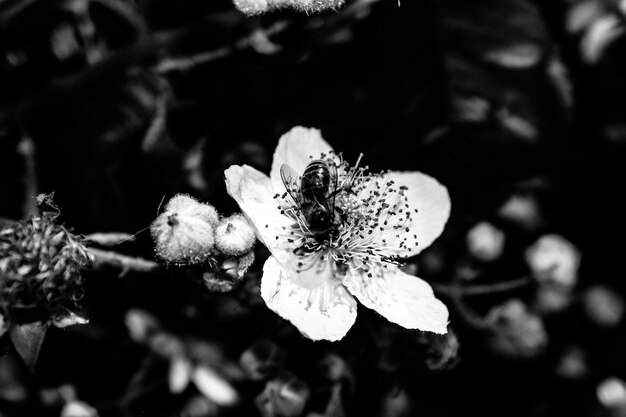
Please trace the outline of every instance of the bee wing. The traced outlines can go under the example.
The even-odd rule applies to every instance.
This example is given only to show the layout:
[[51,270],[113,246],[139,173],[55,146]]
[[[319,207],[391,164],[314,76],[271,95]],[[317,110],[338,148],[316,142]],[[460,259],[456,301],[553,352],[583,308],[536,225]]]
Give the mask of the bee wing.
[[338,186],[338,178],[337,167],[334,162],[330,162],[327,164],[329,171],[330,178],[329,185],[328,196],[334,196]]
[[281,179],[287,191],[297,205],[300,206],[302,201],[302,196],[300,190],[300,180],[299,176],[295,170],[290,166],[286,164],[282,164],[280,169],[280,173]]
[[329,187],[327,197],[327,203],[329,211],[333,213],[336,207],[335,202],[336,195],[338,191],[338,178],[337,167],[335,163],[331,161],[327,164],[329,171],[330,180],[329,183]]

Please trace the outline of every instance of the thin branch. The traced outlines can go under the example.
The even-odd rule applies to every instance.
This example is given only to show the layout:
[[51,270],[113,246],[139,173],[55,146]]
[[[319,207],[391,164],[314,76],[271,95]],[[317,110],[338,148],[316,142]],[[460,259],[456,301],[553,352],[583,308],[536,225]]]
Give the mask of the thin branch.
[[127,233],[119,232],[109,232],[107,233],[95,233],[84,235],[84,238],[99,245],[107,247],[112,247],[128,241],[135,242],[135,236]]
[[433,284],[434,289],[439,292],[445,293],[450,295],[457,294],[462,296],[485,295],[489,295],[518,289],[526,286],[532,284],[533,280],[530,278],[521,278],[515,280],[491,284],[477,285],[465,286],[456,284],[452,285],[438,284]]
[[93,269],[97,270],[109,266],[120,268],[125,272],[131,271],[138,272],[154,272],[162,269],[162,265],[156,262],[137,257],[126,256],[115,252],[92,248],[88,248],[88,252],[93,256]]
[[[188,56],[179,58],[170,58],[162,59],[154,69],[156,72],[161,74],[173,71],[186,71],[198,65],[203,64],[226,57],[237,51],[244,50],[254,45],[254,39],[255,33],[251,33],[235,41],[230,45],[218,48],[211,51],[205,51],[192,56]],[[263,30],[263,35],[268,38],[284,32],[292,26],[284,22],[278,22],[268,28]]]

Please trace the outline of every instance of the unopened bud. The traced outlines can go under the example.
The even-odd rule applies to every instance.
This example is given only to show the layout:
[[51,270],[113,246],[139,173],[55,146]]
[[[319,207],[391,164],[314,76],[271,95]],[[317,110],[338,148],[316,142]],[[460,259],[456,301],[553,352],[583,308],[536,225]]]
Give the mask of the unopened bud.
[[488,262],[498,259],[503,253],[505,241],[505,234],[499,229],[487,222],[481,222],[470,229],[467,235],[467,243],[469,251],[475,258],[481,261]]
[[285,350],[273,342],[266,340],[262,340],[255,343],[242,354],[239,362],[244,371],[251,380],[260,380],[270,376],[280,369],[285,362],[286,356]]
[[561,236],[553,234],[543,236],[527,249],[525,254],[526,260],[535,277],[541,282],[546,283],[550,282],[570,288],[576,284],[581,255],[579,250],[570,242]]
[[350,371],[344,359],[338,355],[333,353],[329,353],[321,359],[318,365],[318,369],[324,378],[333,382],[337,382],[349,375]]
[[218,224],[215,235],[216,246],[219,251],[226,255],[237,256],[243,255],[251,250],[256,240],[255,230],[246,217],[241,214],[235,214],[227,218],[222,219]]
[[615,377],[611,377],[601,382],[596,389],[596,394],[599,402],[604,406],[610,408],[622,408],[626,407],[626,383],[622,380]]
[[256,405],[263,417],[295,417],[300,416],[303,412],[309,397],[309,390],[305,383],[296,377],[284,371],[274,379],[268,382],[264,390],[256,399]]
[[561,312],[570,306],[573,300],[573,292],[572,288],[568,288],[561,285],[549,284],[541,285],[536,294],[534,306],[539,313],[544,314],[548,314]]
[[215,228],[219,221],[219,215],[216,209],[212,205],[199,202],[191,196],[183,194],[177,194],[169,200],[165,207],[165,212],[176,212],[195,217],[208,223]]
[[210,257],[214,244],[214,231],[218,221],[218,214],[213,206],[201,203],[186,195],[177,195],[168,202],[163,213],[157,217],[150,227],[152,235],[156,245],[156,252],[164,261],[179,264],[196,264],[204,262]]
[[548,337],[542,321],[540,317],[528,310],[527,306],[522,301],[514,299],[500,306],[493,308],[487,315],[486,320],[492,327],[493,332],[490,341],[491,348],[496,352],[505,356],[528,358],[533,357],[543,352],[546,347]]
[[556,370],[557,375],[569,379],[579,379],[585,377],[589,371],[585,355],[585,351],[579,347],[575,346],[571,346],[565,351],[561,357],[557,365]]
[[434,334],[427,336],[432,340],[425,359],[425,366],[431,370],[444,370],[453,368],[459,362],[459,342],[455,333],[450,329],[447,334],[443,335]]
[[626,307],[623,300],[616,292],[609,288],[601,285],[597,285],[588,289],[583,296],[583,304],[587,317],[592,321],[599,326],[607,328],[617,326],[621,321],[624,315]]

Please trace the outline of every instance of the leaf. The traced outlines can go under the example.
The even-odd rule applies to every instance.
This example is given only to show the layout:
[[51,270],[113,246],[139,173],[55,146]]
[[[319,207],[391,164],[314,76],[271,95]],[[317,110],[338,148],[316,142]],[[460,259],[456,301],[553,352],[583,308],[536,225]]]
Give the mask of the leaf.
[[24,361],[27,366],[31,368],[34,366],[38,358],[49,324],[45,322],[36,322],[32,323],[15,325],[9,330],[10,338],[17,352]]
[[199,391],[208,398],[220,406],[230,406],[234,404],[238,401],[238,394],[228,381],[227,381],[212,369],[205,366],[199,366],[194,370],[192,378]]
[[183,392],[188,385],[190,380],[191,372],[191,365],[188,361],[181,357],[173,357],[170,363],[170,368],[168,378],[169,387],[171,393],[176,394]]
[[79,324],[85,324],[89,323],[89,320],[77,315],[69,310],[66,315],[55,318],[52,322],[53,325],[58,328],[63,328],[74,325]]

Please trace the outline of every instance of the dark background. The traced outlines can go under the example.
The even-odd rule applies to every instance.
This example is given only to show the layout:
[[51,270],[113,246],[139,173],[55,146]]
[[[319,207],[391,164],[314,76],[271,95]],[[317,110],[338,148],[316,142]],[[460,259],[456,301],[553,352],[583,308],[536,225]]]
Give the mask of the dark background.
[[[246,18],[228,1],[167,0],[1,1],[0,11],[0,216],[16,220],[34,213],[32,195],[53,190],[65,224],[77,233],[141,231],[155,218],[162,199],[183,191],[214,205],[225,215],[238,209],[225,192],[223,170],[232,164],[250,164],[267,173],[278,137],[295,125],[320,128],[327,141],[350,160],[362,152],[371,169],[417,170],[431,174],[450,189],[453,212],[445,232],[433,247],[412,262],[450,308],[452,336],[438,338],[402,330],[363,308],[355,327],[341,343],[311,343],[265,307],[254,291],[266,252],[258,248],[256,262],[243,287],[232,293],[215,295],[175,269],[163,274],[128,274],[118,280],[115,269],[86,273],[83,305],[91,324],[49,331],[34,373],[28,373],[8,346],[0,370],[0,415],[58,415],[60,408],[41,399],[41,392],[69,382],[81,398],[98,409],[101,415],[180,415],[195,393],[192,388],[177,396],[167,393],[165,362],[129,338],[123,318],[130,307],[148,310],[173,334],[217,342],[229,364],[258,339],[268,339],[285,349],[288,369],[314,388],[305,413],[325,413],[329,383],[320,382],[319,360],[331,351],[344,359],[353,373],[351,389],[344,388],[341,405],[347,415],[495,416],[626,415],[624,397],[620,406],[607,407],[595,392],[608,377],[626,376],[623,306],[626,209],[623,198],[626,152],[625,16],[617,1],[442,0],[350,1],[343,8],[310,15],[284,10]],[[467,298],[461,306],[446,290],[469,268],[482,286],[530,275],[523,251],[545,233],[561,234],[582,252],[582,265],[567,307],[547,314],[537,304],[539,284]],[[505,254],[494,263],[478,262],[467,253],[466,232],[479,221],[488,221],[506,232]],[[524,324],[484,327],[491,310],[512,299],[521,300],[543,331]],[[264,382],[237,382],[244,404],[221,414],[258,415],[253,400],[263,390]],[[130,255],[154,259],[149,231],[115,249]],[[530,215],[510,216],[501,209],[515,195],[535,208]],[[605,291],[599,299],[588,294],[600,285]],[[612,21],[611,31],[600,32],[600,23]],[[540,337],[540,349],[526,342]],[[608,306],[599,312],[588,304]]]

